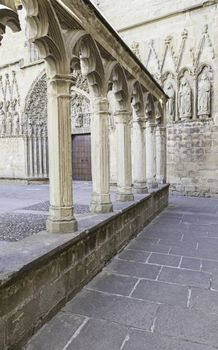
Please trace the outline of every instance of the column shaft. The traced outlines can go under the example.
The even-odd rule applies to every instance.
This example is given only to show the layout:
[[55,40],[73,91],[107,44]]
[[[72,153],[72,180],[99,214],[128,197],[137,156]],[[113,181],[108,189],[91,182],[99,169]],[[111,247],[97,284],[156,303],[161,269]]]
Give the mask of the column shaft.
[[113,209],[110,197],[109,190],[109,176],[110,178],[109,169],[109,123],[108,102],[106,98],[93,98],[92,103],[92,109],[91,132],[91,142],[92,164],[92,181],[93,189],[91,202],[90,207],[91,211],[97,213],[104,213],[111,212]]
[[133,173],[134,175],[134,189],[135,193],[146,193],[147,191],[146,170],[146,126],[145,121],[138,120],[134,120],[136,121],[133,121],[133,148],[132,146],[133,153],[134,163],[133,161],[134,169]]
[[131,201],[135,199],[132,192],[132,176],[131,153],[131,137],[130,116],[130,112],[125,110],[126,111],[122,111],[116,112],[115,117],[116,129],[117,151],[117,188],[118,186],[117,200],[122,201]]
[[147,122],[146,129],[146,165],[147,181],[147,185],[149,189],[155,188],[157,187],[156,176],[156,135],[155,128],[156,130],[156,125],[155,123]]
[[77,230],[77,223],[74,217],[72,202],[72,150],[70,114],[70,90],[71,80],[65,76],[55,76],[54,78],[48,80],[48,136],[49,158],[50,199],[50,205],[49,216],[47,222],[47,230],[50,232],[73,232]]
[[162,184],[166,183],[166,128],[161,126],[162,125],[157,125],[156,132],[156,177],[158,185],[162,185]]

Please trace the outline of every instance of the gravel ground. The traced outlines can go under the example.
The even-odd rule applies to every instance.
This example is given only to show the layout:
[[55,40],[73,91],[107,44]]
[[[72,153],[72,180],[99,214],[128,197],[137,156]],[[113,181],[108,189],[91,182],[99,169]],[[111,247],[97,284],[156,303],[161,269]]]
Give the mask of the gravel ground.
[[[25,210],[44,211],[49,211],[49,201],[45,201],[45,202],[38,203],[21,209]],[[89,207],[88,205],[84,205],[80,204],[81,205],[75,204],[74,205],[74,210],[75,214],[86,214],[90,213]]]
[[[27,237],[37,233],[43,230],[45,230],[46,226],[46,215],[28,213],[28,211],[49,211],[49,201],[44,201],[21,209],[27,211],[27,213],[16,213],[16,211],[8,212],[4,213],[0,215],[0,241],[7,241],[12,242],[21,240]],[[75,204],[74,206],[75,214],[86,215],[91,212],[88,205],[79,205]]]

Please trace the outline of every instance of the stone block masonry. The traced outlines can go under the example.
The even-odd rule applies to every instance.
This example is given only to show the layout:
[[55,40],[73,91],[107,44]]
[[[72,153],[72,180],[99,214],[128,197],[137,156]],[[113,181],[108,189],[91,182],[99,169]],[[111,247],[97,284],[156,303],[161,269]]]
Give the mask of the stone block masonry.
[[[132,237],[136,235],[159,213],[168,205],[168,185],[166,185],[148,195],[143,196],[139,201],[127,206],[119,212],[108,215],[107,219],[94,226],[90,229],[80,232],[76,237],[63,240],[62,244],[45,253],[46,245],[44,243],[44,253],[40,253],[33,254],[33,261],[9,273],[5,272],[1,274],[0,289],[0,349],[9,350],[15,350],[20,349],[23,343],[41,326],[49,319],[77,292],[93,277],[102,269],[105,265]],[[40,239],[40,244],[42,244],[43,234]],[[17,258],[11,254],[11,259]]]
[[218,182],[217,178],[218,158],[218,127],[211,121],[206,122],[192,121],[193,122],[179,123],[172,124],[168,126],[167,147],[168,175],[168,180],[171,184],[171,189],[172,193],[197,196],[206,196],[204,197],[218,196]]

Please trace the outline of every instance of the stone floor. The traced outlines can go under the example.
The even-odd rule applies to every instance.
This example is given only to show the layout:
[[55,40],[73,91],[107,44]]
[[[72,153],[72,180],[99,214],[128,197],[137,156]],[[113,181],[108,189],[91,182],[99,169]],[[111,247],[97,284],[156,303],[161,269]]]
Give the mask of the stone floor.
[[145,229],[117,256],[110,262],[98,276],[93,280],[26,344],[25,350],[207,350],[218,349],[218,199],[200,199],[180,197],[172,197],[168,208],[161,214]]

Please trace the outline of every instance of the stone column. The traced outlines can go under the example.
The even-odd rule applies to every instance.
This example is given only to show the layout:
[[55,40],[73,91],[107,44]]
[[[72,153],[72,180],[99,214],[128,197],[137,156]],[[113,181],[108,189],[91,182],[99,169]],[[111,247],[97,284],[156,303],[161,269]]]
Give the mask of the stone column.
[[133,146],[132,148],[134,161],[133,166],[134,164],[134,192],[139,194],[141,193],[145,193],[149,190],[147,190],[146,171],[146,124],[145,120],[138,118],[136,118],[133,122]]
[[50,205],[49,216],[47,222],[47,231],[56,233],[73,232],[77,230],[77,223],[74,217],[73,211],[72,200],[72,150],[70,114],[70,86],[72,82],[69,76],[54,76],[53,78],[48,80],[48,137],[49,157],[50,201]]
[[131,138],[130,115],[130,111],[122,110],[115,113],[116,134],[117,146],[117,185],[118,189],[117,196],[117,200],[122,201],[130,201],[135,200],[132,191],[132,176],[131,153]]
[[148,189],[156,188],[157,187],[156,176],[156,125],[155,123],[151,121],[147,121],[146,126],[146,171],[147,183]]
[[157,124],[156,131],[156,179],[159,186],[160,186],[166,183],[166,127],[162,126],[161,124]]
[[91,102],[92,108],[91,131],[91,142],[92,164],[92,181],[93,189],[90,207],[90,210],[95,213],[104,213],[111,212],[113,209],[110,197],[109,190],[110,190],[109,181],[110,176],[109,171],[109,123],[108,102],[107,98],[93,98]]

